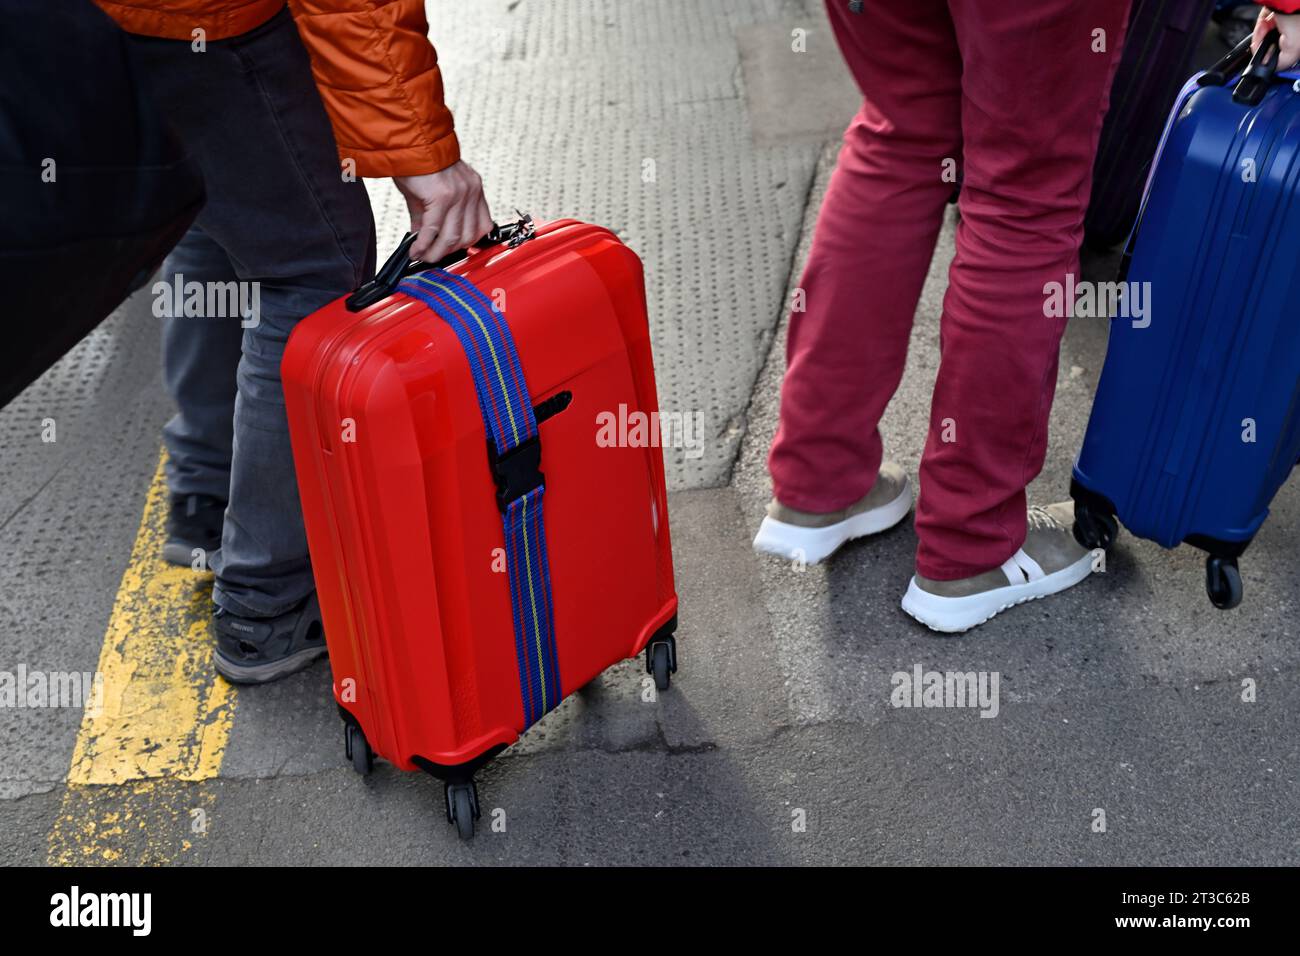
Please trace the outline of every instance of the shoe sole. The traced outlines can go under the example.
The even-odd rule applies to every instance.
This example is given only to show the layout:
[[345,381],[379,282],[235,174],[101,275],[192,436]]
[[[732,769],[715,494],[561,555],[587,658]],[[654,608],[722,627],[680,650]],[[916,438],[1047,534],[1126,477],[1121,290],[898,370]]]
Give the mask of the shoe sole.
[[766,515],[753,541],[753,550],[792,560],[800,559],[807,564],[817,564],[825,560],[846,543],[855,539],[881,533],[895,526],[904,519],[911,509],[912,499],[910,483],[905,480],[900,494],[891,502],[862,512],[842,521],[820,528],[809,528],[782,522]]
[[1003,611],[1020,604],[1054,594],[1080,583],[1092,573],[1093,554],[1088,553],[1072,564],[1035,581],[1017,585],[1008,585],[978,594],[956,597],[944,597],[922,590],[913,578],[901,602],[902,610],[932,630],[943,633],[961,633],[986,622]]
[[305,669],[317,659],[326,655],[327,647],[323,645],[305,648],[280,660],[258,664],[242,664],[232,661],[224,656],[219,649],[213,654],[216,671],[232,684],[251,685],[268,683]]
[[165,562],[176,566],[187,567],[192,567],[194,559],[193,552],[199,546],[189,544],[176,540],[169,540],[163,544],[162,557]]

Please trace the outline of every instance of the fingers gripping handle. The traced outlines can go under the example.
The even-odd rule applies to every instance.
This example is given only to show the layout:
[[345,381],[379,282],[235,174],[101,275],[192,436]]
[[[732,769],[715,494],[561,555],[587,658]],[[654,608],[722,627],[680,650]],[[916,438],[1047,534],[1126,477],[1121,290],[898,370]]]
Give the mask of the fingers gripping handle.
[[[372,279],[363,284],[346,299],[346,306],[349,311],[359,311],[390,295],[404,276],[430,269],[444,269],[466,258],[468,249],[458,250],[433,263],[410,259],[410,249],[416,238],[416,233],[408,233]],[[494,224],[491,230],[470,247],[480,249],[504,243],[512,247],[533,236],[533,219],[528,215],[521,212],[519,221],[503,226]]]

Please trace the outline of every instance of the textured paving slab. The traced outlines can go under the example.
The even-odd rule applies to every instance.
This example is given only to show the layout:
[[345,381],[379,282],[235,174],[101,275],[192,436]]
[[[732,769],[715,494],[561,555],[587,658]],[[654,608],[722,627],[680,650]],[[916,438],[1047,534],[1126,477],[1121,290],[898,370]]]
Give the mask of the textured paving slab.
[[[139,522],[142,503],[158,460],[161,424],[168,414],[157,371],[159,329],[145,299],[138,297],[128,302],[35,384],[0,411],[0,653],[0,669],[13,674],[20,664],[31,674],[94,672],[106,626]],[[82,713],[80,709],[47,707],[38,709],[0,708],[0,798],[54,787],[65,778]],[[42,442],[42,420],[54,418],[56,442]]]
[[[670,489],[712,486],[725,482],[743,430],[742,414],[774,327],[818,149],[807,141],[757,147],[747,119],[736,31],[750,25],[788,19],[813,25],[825,19],[820,4],[756,0],[662,0],[658,2],[478,0],[468,16],[463,2],[430,2],[430,20],[465,157],[482,173],[496,219],[510,219],[516,206],[542,218],[576,217],[613,228],[644,260],[661,405],[665,411],[703,416],[703,455],[688,458],[682,449],[666,449]],[[386,183],[370,183],[382,251],[391,249],[408,223],[404,204]]]
[[792,18],[781,24],[758,24],[737,30],[750,126],[756,142],[766,144],[811,140],[819,142],[838,139],[861,105],[860,95],[837,48],[832,31],[824,16]]

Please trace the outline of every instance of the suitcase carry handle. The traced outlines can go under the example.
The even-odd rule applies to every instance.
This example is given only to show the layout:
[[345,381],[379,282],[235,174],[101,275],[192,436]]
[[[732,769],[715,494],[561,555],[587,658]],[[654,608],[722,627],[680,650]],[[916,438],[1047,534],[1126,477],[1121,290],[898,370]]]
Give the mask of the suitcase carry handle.
[[[372,279],[364,283],[348,297],[345,304],[348,311],[357,312],[392,294],[401,279],[416,272],[432,269],[444,269],[467,258],[468,249],[458,250],[433,263],[410,259],[410,249],[416,238],[416,233],[408,233]],[[530,215],[520,212],[520,220],[502,227],[494,223],[489,232],[469,247],[480,249],[504,243],[512,248],[533,236],[534,224]]]
[[1199,86],[1224,86],[1232,76],[1243,70],[1251,60],[1251,50],[1252,38],[1248,35],[1204,73],[1198,80]]
[[1280,33],[1274,28],[1264,38],[1233,93],[1233,100],[1238,103],[1255,107],[1261,102],[1276,76],[1280,53]]
[[1234,92],[1233,97],[1236,102],[1251,106],[1258,105],[1277,75],[1277,68],[1280,51],[1280,34],[1273,28],[1265,37],[1258,51],[1251,55],[1252,37],[1246,37],[1202,75],[1197,82],[1201,86],[1225,86],[1234,75],[1242,73]]

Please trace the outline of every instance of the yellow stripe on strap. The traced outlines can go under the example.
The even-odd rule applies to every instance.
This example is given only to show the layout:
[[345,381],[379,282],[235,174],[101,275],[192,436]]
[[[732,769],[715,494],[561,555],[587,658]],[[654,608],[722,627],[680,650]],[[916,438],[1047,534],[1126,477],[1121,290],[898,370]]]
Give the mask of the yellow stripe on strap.
[[540,626],[538,617],[537,604],[533,583],[533,571],[531,562],[530,545],[527,530],[527,517],[528,499],[526,495],[522,499],[521,521],[520,526],[523,537],[526,576],[533,623],[538,664],[539,683],[541,688],[543,713],[549,711],[546,687],[546,670],[543,655]]
[[418,281],[430,285],[445,292],[473,316],[487,344],[501,390],[502,398],[510,423],[514,442],[519,443],[518,428],[514,418],[510,397],[492,340],[477,311],[462,299],[452,288],[430,279],[424,273],[411,277]]

